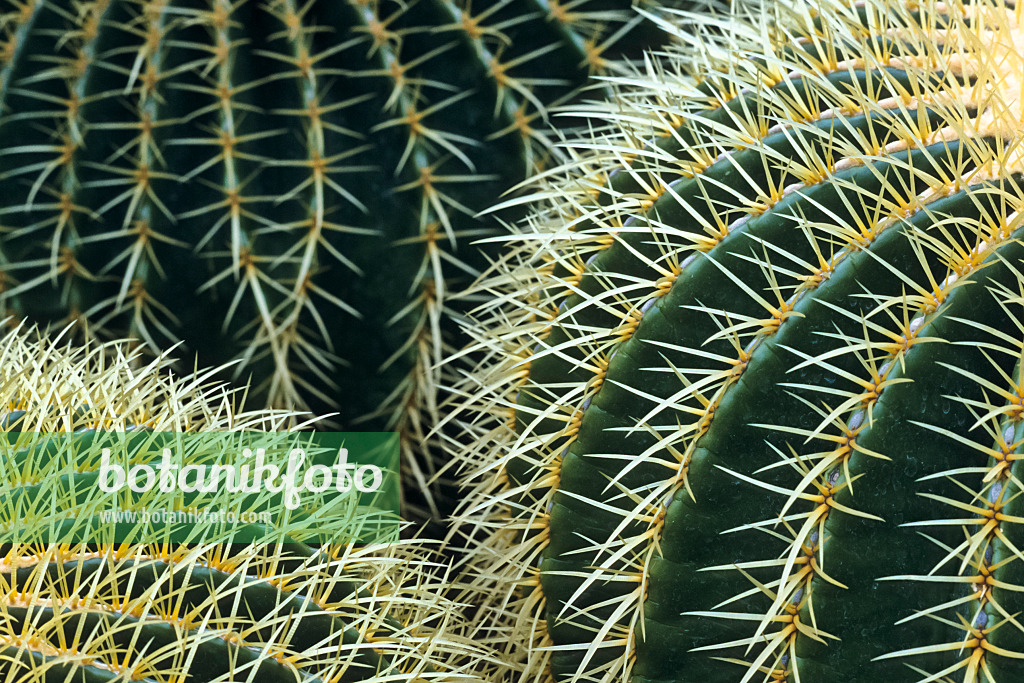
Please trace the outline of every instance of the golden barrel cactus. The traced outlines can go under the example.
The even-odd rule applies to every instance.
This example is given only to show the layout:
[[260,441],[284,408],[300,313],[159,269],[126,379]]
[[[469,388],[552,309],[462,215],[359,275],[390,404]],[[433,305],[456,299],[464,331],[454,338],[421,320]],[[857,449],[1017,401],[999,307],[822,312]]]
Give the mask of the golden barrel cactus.
[[[456,635],[461,618],[452,602],[441,596],[449,580],[439,554],[423,541],[391,543],[341,543],[314,548],[300,544],[158,543],[4,543],[0,548],[0,679],[17,683],[144,681],[151,683],[342,681],[464,681],[463,668],[485,652]],[[211,382],[212,370],[188,376],[172,376],[166,355],[146,362],[125,342],[74,348],[65,341],[31,340],[19,331],[0,339],[0,401],[5,407],[2,436],[6,450],[16,431],[59,434],[96,430],[123,432],[141,427],[160,432],[281,431],[292,414],[282,411],[238,412],[237,393]],[[5,450],[0,508],[3,538],[20,522],[11,506],[13,489],[32,484],[19,479],[14,459]]]
[[504,676],[520,681],[732,682],[1019,681],[1024,675],[1024,517],[1020,460],[1024,443],[1024,11],[1018,2],[825,1],[769,4],[699,34],[677,31],[677,50],[620,82],[613,103],[593,109],[594,134],[569,147],[573,160],[536,182],[531,214],[477,290],[489,294],[470,327],[485,362],[463,385],[458,407],[469,437],[459,460],[474,490],[463,506],[460,529],[473,541],[468,575],[483,606],[477,634],[505,649]]

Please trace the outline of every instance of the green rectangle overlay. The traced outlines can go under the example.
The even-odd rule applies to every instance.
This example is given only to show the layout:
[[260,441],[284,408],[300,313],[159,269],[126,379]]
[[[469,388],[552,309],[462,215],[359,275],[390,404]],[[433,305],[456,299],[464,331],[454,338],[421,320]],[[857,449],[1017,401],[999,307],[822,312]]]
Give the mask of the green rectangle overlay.
[[0,438],[0,542],[39,543],[303,543],[307,544],[396,542],[399,538],[399,441],[395,433],[289,432],[156,432],[141,430],[122,432],[87,431],[72,433],[8,432]]

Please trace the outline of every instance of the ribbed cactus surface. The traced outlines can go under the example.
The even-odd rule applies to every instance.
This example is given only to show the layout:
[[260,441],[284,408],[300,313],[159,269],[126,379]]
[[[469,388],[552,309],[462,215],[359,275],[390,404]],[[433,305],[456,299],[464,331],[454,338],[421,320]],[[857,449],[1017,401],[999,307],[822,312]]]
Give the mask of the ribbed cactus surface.
[[483,2],[342,0],[2,0],[0,10],[0,266],[6,313],[36,321],[78,321],[87,336],[132,336],[157,351],[183,340],[180,356],[214,366],[235,359],[234,378],[253,381],[253,393],[268,405],[338,412],[335,425],[401,429],[414,442],[433,420],[440,359],[453,339],[451,290],[471,280],[488,262],[473,241],[496,233],[497,223],[474,215],[553,156],[548,109],[568,101],[592,73],[608,72],[624,48],[636,52],[650,34],[626,0],[573,3],[503,0]]
[[607,133],[581,143],[560,178],[542,180],[533,216],[482,286],[494,299],[475,313],[478,348],[489,360],[466,386],[473,444],[461,456],[477,491],[465,504],[463,531],[484,542],[472,558],[473,576],[491,610],[478,635],[504,645],[513,680],[742,682],[1017,681],[1024,675],[1024,519],[1018,461],[1024,448],[1024,191],[1024,15],[1019,4],[869,0],[776,7],[732,21],[698,58],[686,49],[637,78],[613,105],[594,113]]
[[[446,581],[434,552],[420,542],[333,545],[315,549],[302,545],[122,543],[117,545],[21,542],[0,544],[0,678],[13,683],[139,681],[150,683],[345,681],[463,681],[464,656],[480,654],[473,644],[450,635],[459,618],[452,603],[440,597]],[[0,401],[5,407],[2,424],[5,449],[20,431],[63,433],[96,430],[122,432],[130,428],[190,432],[282,429],[289,415],[284,412],[235,412],[236,393],[211,384],[209,372],[183,377],[169,375],[167,357],[144,363],[125,343],[70,349],[65,342],[32,342],[10,333],[0,341]],[[28,522],[11,518],[13,494],[24,481],[14,459],[5,451],[0,515],[4,540]]]

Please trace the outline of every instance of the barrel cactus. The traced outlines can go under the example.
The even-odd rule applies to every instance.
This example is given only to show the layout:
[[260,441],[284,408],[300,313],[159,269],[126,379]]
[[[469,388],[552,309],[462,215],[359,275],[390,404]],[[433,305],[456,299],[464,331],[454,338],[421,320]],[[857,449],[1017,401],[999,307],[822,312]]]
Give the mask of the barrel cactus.
[[507,681],[832,681],[1018,681],[1024,675],[1022,478],[1016,464],[1024,448],[1024,17],[1019,2],[827,1],[773,5],[734,19],[715,36],[677,32],[678,51],[630,78],[613,105],[593,110],[595,136],[581,140],[565,168],[538,181],[532,213],[478,289],[492,299],[474,312],[472,330],[486,362],[464,385],[460,414],[472,442],[458,458],[474,488],[460,515],[460,531],[477,543],[468,564],[482,606],[476,635],[505,647]]
[[[200,543],[181,545],[150,543],[96,544],[3,542],[0,572],[0,673],[4,680],[28,683],[135,680],[172,683],[210,681],[465,681],[459,670],[474,646],[449,634],[459,621],[452,604],[439,596],[446,580],[434,553],[424,543],[337,544],[315,549],[301,545]],[[211,384],[209,372],[184,377],[167,374],[168,358],[142,363],[125,343],[69,348],[64,343],[31,341],[18,333],[0,340],[0,398],[4,406],[2,439],[14,438],[15,430],[24,433],[144,429],[191,432],[282,429],[289,415],[284,412],[237,412],[233,406],[237,393]],[[12,529],[10,501],[18,486],[13,458],[5,450],[0,533],[6,542]]]
[[574,2],[498,1],[290,0],[3,0],[0,5],[0,263],[4,314],[35,321],[78,322],[82,336],[134,337],[157,352],[182,341],[181,358],[213,366],[234,360],[233,378],[252,381],[252,394],[265,405],[335,413],[334,426],[400,430],[412,451],[435,420],[439,362],[454,340],[452,290],[471,280],[488,262],[470,242],[494,233],[497,223],[474,215],[552,156],[548,110],[570,100],[591,73],[614,72],[617,58],[655,36],[625,0]]

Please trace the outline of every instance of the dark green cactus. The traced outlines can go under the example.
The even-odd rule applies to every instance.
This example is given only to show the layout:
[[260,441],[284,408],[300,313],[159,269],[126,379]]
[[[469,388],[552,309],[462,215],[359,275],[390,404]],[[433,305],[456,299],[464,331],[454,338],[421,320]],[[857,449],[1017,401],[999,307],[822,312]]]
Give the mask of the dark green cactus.
[[2,0],[0,8],[0,267],[6,313],[35,321],[78,322],[84,336],[133,336],[156,351],[182,341],[181,358],[211,366],[238,359],[233,377],[253,380],[253,394],[266,405],[337,413],[335,426],[401,430],[412,449],[435,420],[439,362],[453,339],[451,291],[472,279],[488,262],[473,240],[495,234],[497,223],[474,215],[553,156],[548,110],[569,101],[591,73],[614,72],[614,58],[647,43],[652,34],[625,0],[568,3],[506,0],[484,2],[289,0]]
[[[0,679],[14,683],[95,683],[130,680],[151,683],[342,681],[465,681],[464,662],[486,653],[451,633],[460,620],[453,604],[442,596],[446,577],[435,552],[421,542],[340,544],[314,549],[300,544],[156,543],[88,544],[25,542],[0,544]],[[69,349],[64,342],[32,342],[10,333],[0,340],[0,401],[3,405],[4,484],[0,502],[0,535],[6,541],[33,528],[30,515],[12,519],[12,495],[33,471],[6,451],[24,432],[122,431],[141,426],[157,431],[284,430],[289,413],[282,411],[236,412],[231,405],[236,392],[210,383],[210,371],[181,378],[169,374],[167,357],[142,364],[126,343]],[[79,510],[92,509],[84,499]]]
[[469,563],[486,613],[477,636],[504,645],[514,680],[743,682],[1016,681],[1024,677],[1024,521],[1019,460],[1024,449],[1024,24],[1021,6],[871,0],[776,7],[728,24],[701,59],[677,55],[635,79],[636,88],[593,115],[621,129],[583,143],[560,179],[543,179],[533,216],[482,288],[494,299],[475,313],[478,348],[490,360],[466,386],[472,443],[460,458],[478,487],[466,503],[462,532],[482,543]]

